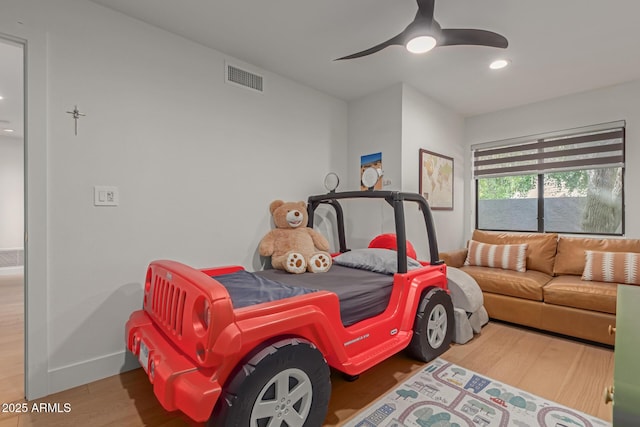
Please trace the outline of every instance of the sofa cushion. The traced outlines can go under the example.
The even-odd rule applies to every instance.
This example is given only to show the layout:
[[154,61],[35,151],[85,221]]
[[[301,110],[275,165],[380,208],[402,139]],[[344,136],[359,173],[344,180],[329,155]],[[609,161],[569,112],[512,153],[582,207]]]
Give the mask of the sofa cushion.
[[520,272],[509,270],[503,270],[489,267],[469,266],[465,266],[460,269],[473,277],[484,292],[492,293],[522,298],[537,301],[542,301],[543,297],[543,286],[552,278],[550,275],[533,270],[528,270],[525,272]]
[[584,270],[586,261],[585,254],[585,250],[590,250],[608,252],[631,252],[640,253],[640,240],[636,239],[595,238],[564,237],[558,239],[557,255],[555,262],[554,271],[555,275],[562,275],[567,274],[581,276]]
[[472,240],[492,244],[519,244],[528,243],[527,258],[527,270],[535,270],[552,276],[554,263],[556,252],[558,235],[555,233],[525,233],[503,232],[494,232],[478,230],[473,231]]
[[469,243],[467,256],[464,265],[471,265],[497,268],[522,272],[526,271],[526,264],[527,244],[498,245],[479,242],[472,240]]
[[581,280],[580,276],[564,275],[553,278],[543,289],[545,304],[551,304],[613,314],[617,313],[616,312],[617,284],[595,281],[585,281]]
[[586,259],[585,268],[582,275],[582,280],[589,281],[597,281],[640,285],[640,254],[631,252],[610,252],[590,251],[585,251]]
[[467,248],[466,248],[445,252],[439,252],[439,259],[445,262],[448,267],[454,267],[458,268],[463,266],[466,259],[467,253]]

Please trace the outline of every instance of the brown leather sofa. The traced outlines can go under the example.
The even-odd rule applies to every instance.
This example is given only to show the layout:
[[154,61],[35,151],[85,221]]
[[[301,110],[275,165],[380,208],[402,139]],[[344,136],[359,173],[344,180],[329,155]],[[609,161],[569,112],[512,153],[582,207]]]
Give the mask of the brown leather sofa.
[[640,252],[640,240],[620,239],[567,237],[552,233],[531,233],[491,232],[475,230],[471,240],[495,245],[527,243],[526,272],[520,272],[493,267],[464,265],[468,249],[440,253],[440,257],[449,266],[459,268],[473,277],[478,283],[483,292],[485,308],[491,318],[528,326],[605,344],[614,345],[614,338],[609,332],[609,325],[615,326],[617,283],[581,280],[585,265],[585,250],[611,252]]

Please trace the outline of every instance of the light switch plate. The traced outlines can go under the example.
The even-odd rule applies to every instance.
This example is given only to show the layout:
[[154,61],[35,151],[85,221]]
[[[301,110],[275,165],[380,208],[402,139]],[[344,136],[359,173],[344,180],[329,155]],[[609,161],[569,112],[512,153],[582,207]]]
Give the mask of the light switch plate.
[[118,206],[119,202],[119,191],[117,187],[113,186],[94,186],[94,206]]

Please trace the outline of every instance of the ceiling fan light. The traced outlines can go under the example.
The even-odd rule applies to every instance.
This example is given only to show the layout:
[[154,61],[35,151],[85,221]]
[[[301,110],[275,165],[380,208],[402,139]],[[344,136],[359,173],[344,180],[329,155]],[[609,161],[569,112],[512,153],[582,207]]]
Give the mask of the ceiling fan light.
[[437,42],[435,38],[431,36],[419,36],[412,39],[406,44],[406,48],[409,52],[417,54],[424,53],[428,52],[436,46]]
[[488,66],[492,69],[495,70],[504,68],[509,65],[509,61],[504,59],[499,59],[494,61]]

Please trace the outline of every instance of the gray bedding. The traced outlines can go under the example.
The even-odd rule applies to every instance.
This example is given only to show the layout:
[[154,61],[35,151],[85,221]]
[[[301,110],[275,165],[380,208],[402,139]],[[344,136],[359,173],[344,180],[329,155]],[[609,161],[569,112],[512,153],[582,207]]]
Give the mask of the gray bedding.
[[258,276],[298,288],[330,291],[336,293],[340,302],[340,312],[343,325],[348,326],[381,313],[385,310],[388,304],[393,286],[393,275],[384,274],[358,269],[346,267],[334,264],[328,272],[318,273],[291,274],[281,270],[267,270],[255,272]]
[[241,308],[265,302],[273,301],[314,292],[317,290],[290,286],[265,278],[244,270],[241,270],[236,272],[212,277],[222,284],[227,290],[231,298],[234,308]]
[[327,273],[317,273],[291,274],[281,270],[266,270],[253,273],[242,271],[213,277],[225,286],[231,297],[234,307],[238,308],[269,301],[273,301],[298,295],[302,295],[319,290],[334,292],[339,297],[341,320],[343,325],[348,326],[381,313],[387,308],[393,285],[393,276],[364,270],[346,267],[334,264]]

